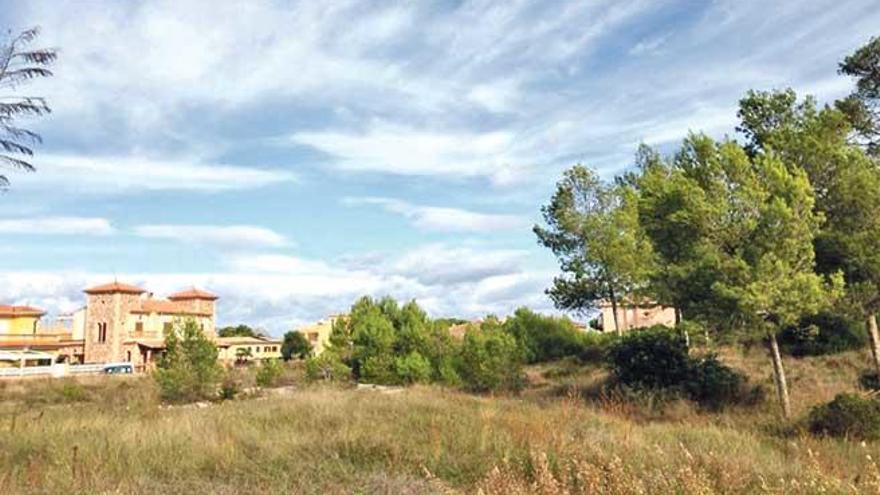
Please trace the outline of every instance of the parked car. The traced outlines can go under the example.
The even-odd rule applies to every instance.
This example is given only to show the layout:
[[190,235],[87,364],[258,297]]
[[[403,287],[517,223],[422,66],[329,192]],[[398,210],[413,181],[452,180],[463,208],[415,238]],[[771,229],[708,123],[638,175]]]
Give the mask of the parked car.
[[123,364],[110,364],[105,366],[103,370],[104,374],[132,374],[134,371],[132,364],[125,363]]

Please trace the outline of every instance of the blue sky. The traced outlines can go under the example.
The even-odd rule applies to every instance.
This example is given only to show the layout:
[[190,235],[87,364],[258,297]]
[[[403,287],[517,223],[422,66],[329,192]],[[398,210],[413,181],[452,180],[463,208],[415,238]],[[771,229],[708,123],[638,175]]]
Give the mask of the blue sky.
[[846,94],[852,82],[836,74],[837,61],[880,32],[880,11],[874,1],[634,1],[377,2],[3,1],[0,25],[16,30],[40,24],[44,32],[38,43],[61,49],[55,77],[18,90],[47,96],[54,113],[30,125],[44,135],[33,174],[11,173],[12,189],[0,198],[0,302],[36,304],[57,313],[82,304],[81,288],[116,277],[162,294],[194,284],[220,294],[220,323],[248,322],[277,333],[345,308],[361,293],[416,299],[434,315],[506,314],[521,304],[550,312],[553,306],[543,293],[557,269],[552,256],[537,245],[530,229],[563,169],[581,161],[609,177],[627,168],[640,141],[668,151],[690,130],[733,136],[736,102],[746,90],[790,87],[825,101]]

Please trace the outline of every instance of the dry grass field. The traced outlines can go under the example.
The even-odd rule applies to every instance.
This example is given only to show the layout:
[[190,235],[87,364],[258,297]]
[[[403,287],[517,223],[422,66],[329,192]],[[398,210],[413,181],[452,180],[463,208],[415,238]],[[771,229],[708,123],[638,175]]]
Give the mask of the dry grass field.
[[[795,424],[783,425],[777,417],[771,395],[769,364],[763,354],[727,351],[724,360],[744,370],[768,392],[768,401],[751,407],[716,413],[701,412],[683,401],[665,402],[662,408],[652,397],[620,398],[595,392],[603,371],[557,363],[529,369],[530,385],[520,396],[480,397],[440,388],[416,387],[394,393],[301,385],[291,392],[239,399],[203,406],[161,407],[150,378],[97,377],[87,381],[45,380],[0,383],[0,493],[488,493],[497,494],[534,493],[880,493],[880,472],[872,459],[880,459],[880,445],[810,437]],[[794,402],[801,417],[811,404],[831,398],[837,392],[854,387],[858,370],[865,366],[866,354],[851,353],[834,356],[788,361]]]

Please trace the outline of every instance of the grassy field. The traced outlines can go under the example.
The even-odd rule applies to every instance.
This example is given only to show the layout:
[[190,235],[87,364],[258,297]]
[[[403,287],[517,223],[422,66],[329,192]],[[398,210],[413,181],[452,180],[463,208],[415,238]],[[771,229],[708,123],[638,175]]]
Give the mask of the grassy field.
[[[620,398],[596,392],[604,372],[559,362],[529,369],[530,387],[517,397],[478,397],[440,388],[416,387],[394,393],[300,385],[296,390],[203,406],[161,407],[150,379],[111,377],[83,381],[45,380],[0,383],[0,493],[517,493],[880,493],[880,471],[871,459],[880,459],[880,445],[810,437],[795,425],[783,425],[776,415],[771,393],[769,364],[762,353],[724,352],[724,360],[747,371],[768,393],[768,401],[751,407],[714,414],[699,411],[687,402],[673,401],[660,407],[652,397]],[[867,354],[852,354],[788,361],[795,407],[802,416],[810,405],[854,387],[858,370],[867,364]]]

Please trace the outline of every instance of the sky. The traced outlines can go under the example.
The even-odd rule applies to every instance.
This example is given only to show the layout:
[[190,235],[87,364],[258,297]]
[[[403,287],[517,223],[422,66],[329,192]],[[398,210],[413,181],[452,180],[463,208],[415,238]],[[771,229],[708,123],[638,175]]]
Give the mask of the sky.
[[417,300],[432,316],[504,315],[523,305],[548,313],[554,308],[544,292],[558,271],[552,254],[538,245],[531,231],[563,170],[579,162],[595,168],[608,179],[630,167],[639,142],[669,153],[690,130],[735,138],[736,102],[747,90],[791,88],[825,102],[847,94],[853,81],[836,74],[837,62],[880,32],[880,10],[874,0],[761,1],[553,0],[373,2],[361,1],[0,1],[0,26],[15,31],[39,25],[43,32],[35,45],[59,48],[54,77],[17,88],[15,94],[45,95],[54,113],[23,124],[43,135],[32,174],[8,172],[12,186],[0,199],[0,303],[37,305],[55,315],[84,305],[83,288],[115,279],[140,285],[160,296],[194,286],[218,293],[218,324],[249,323],[276,335],[347,308],[361,294]]

